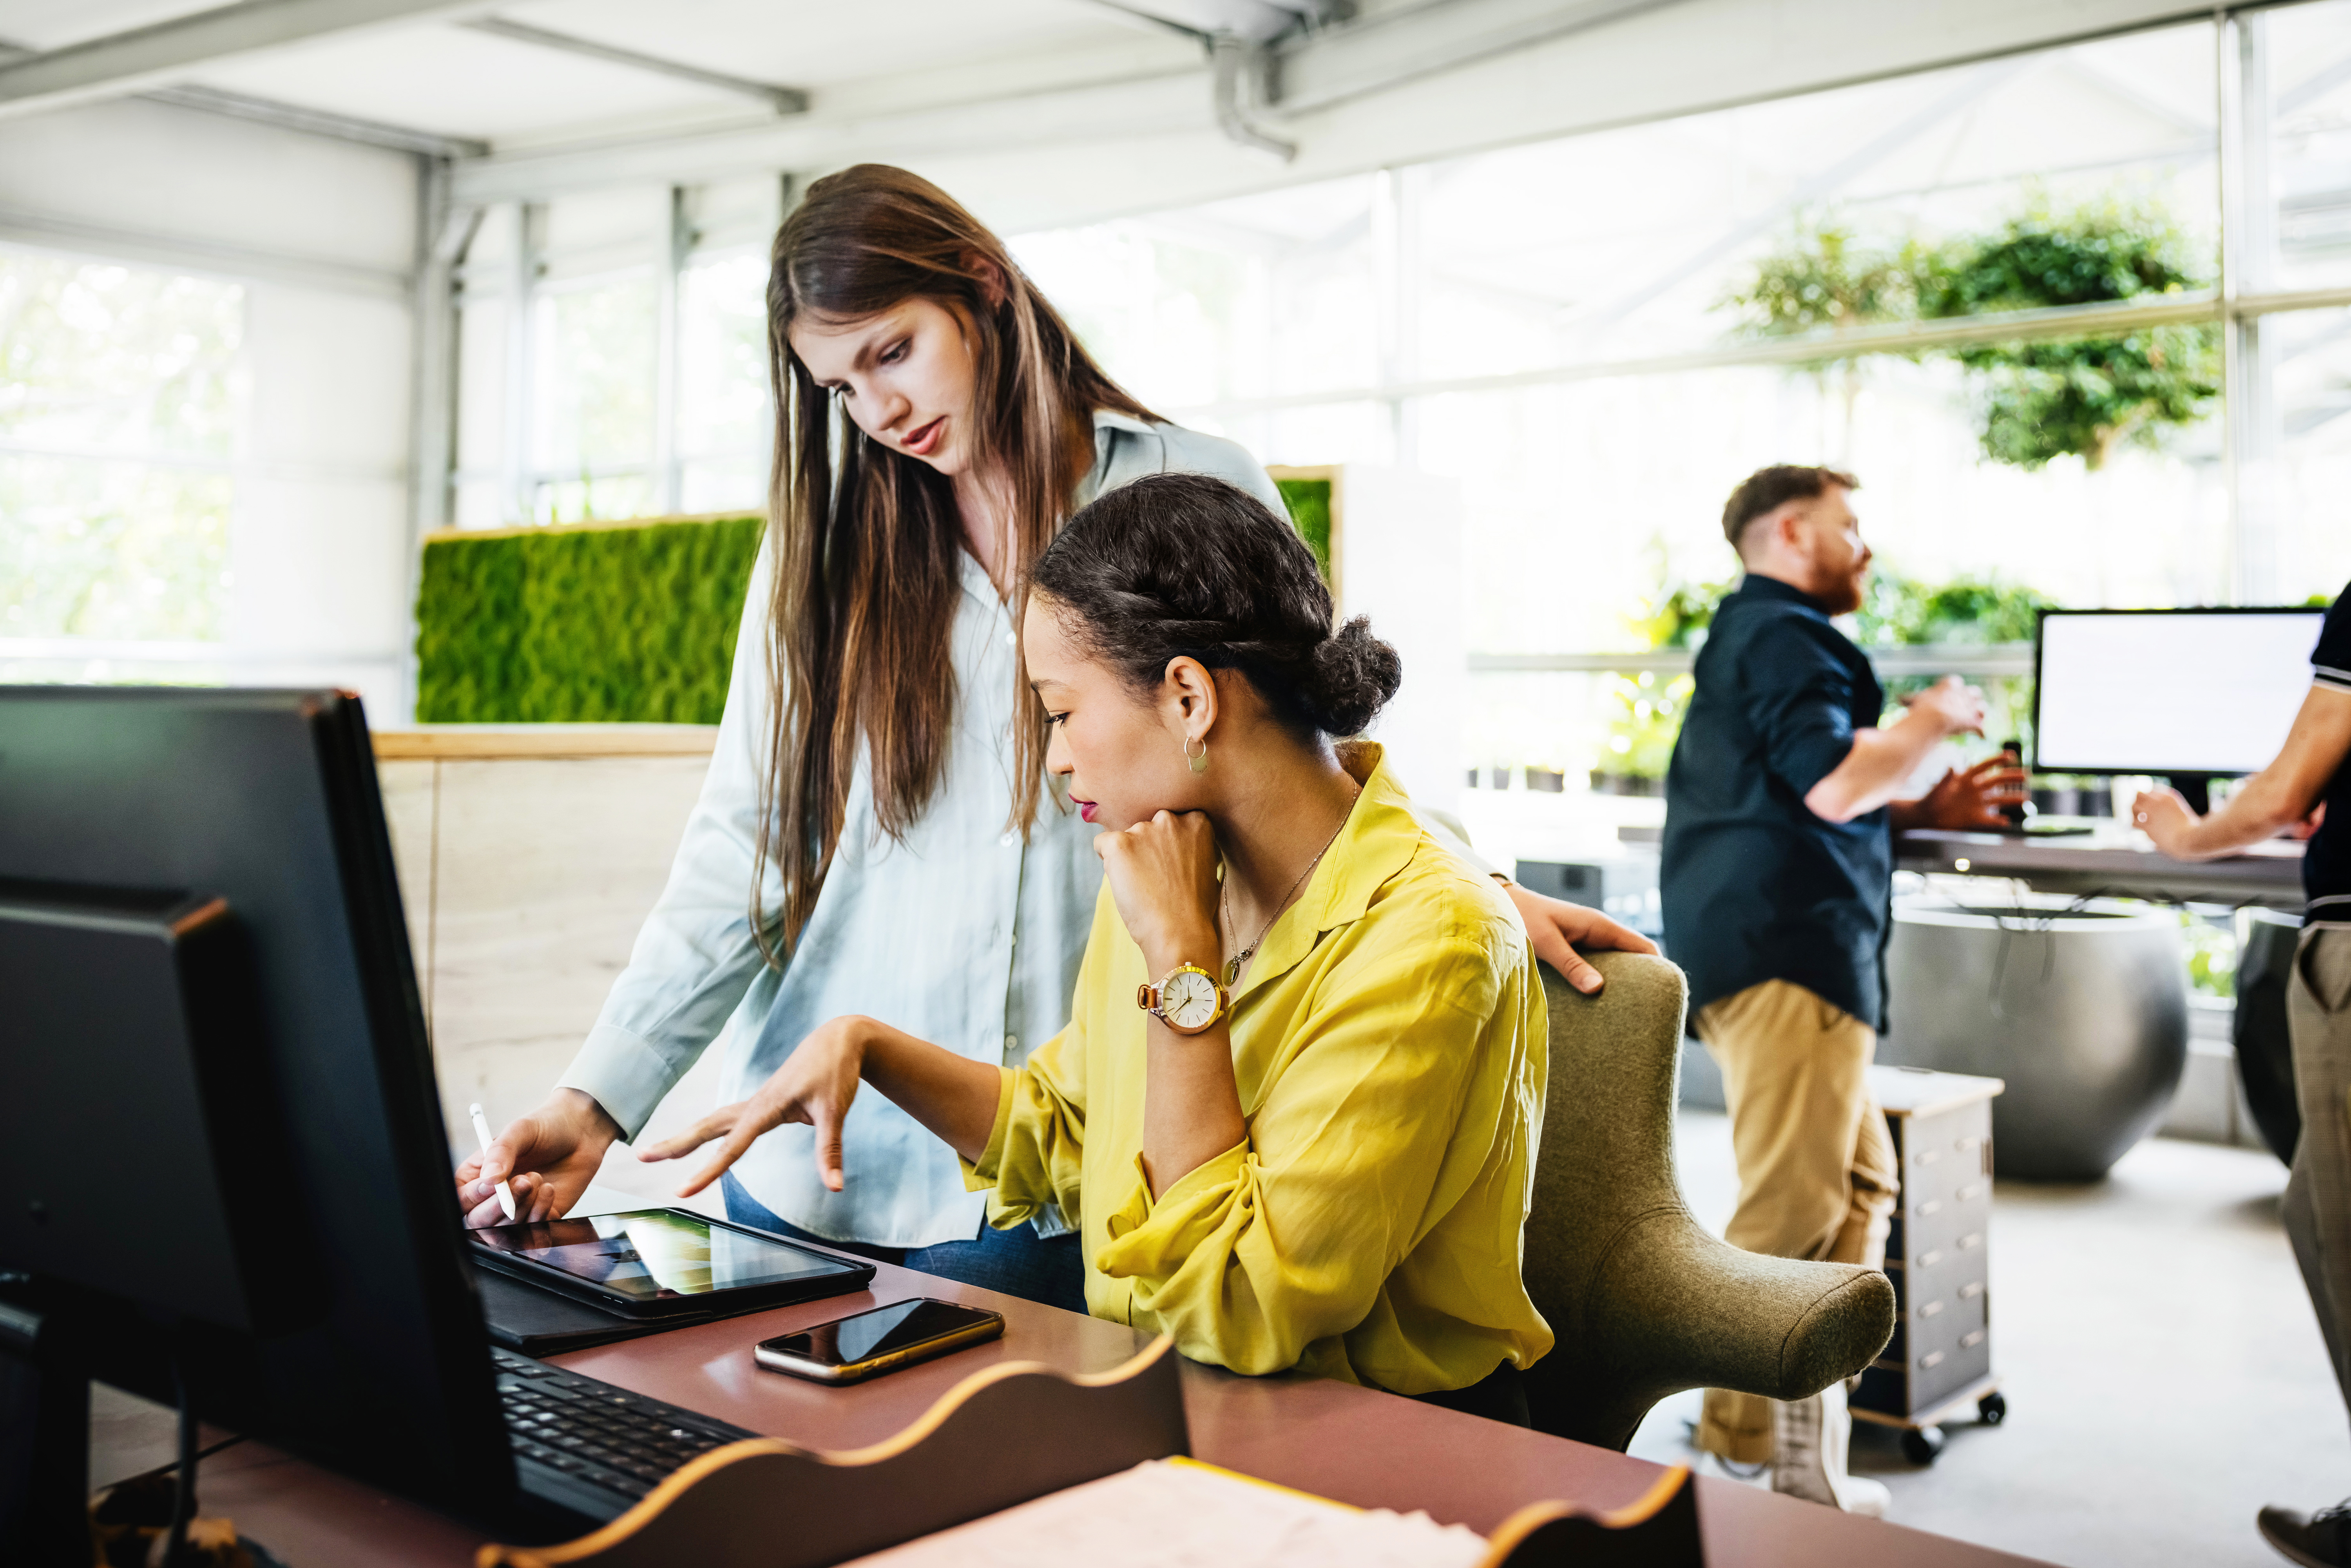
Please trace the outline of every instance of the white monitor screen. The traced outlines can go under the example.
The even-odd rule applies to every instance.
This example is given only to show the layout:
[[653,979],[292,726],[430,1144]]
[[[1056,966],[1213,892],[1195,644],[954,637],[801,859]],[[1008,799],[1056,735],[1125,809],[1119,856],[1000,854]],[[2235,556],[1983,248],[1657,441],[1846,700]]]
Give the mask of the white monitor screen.
[[2311,659],[2325,612],[2294,610],[2221,612],[2190,611],[2134,613],[2050,612],[2041,621],[2034,766],[2052,772],[2240,775],[2259,771],[2276,757],[2311,684]]

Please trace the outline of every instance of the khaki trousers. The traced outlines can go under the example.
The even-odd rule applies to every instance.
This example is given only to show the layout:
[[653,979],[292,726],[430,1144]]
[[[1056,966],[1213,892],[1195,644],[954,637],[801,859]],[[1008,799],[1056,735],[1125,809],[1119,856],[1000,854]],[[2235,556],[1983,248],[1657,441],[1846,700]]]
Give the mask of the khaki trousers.
[[[1720,1065],[1741,1191],[1724,1239],[1745,1250],[1775,1256],[1881,1267],[1898,1186],[1898,1172],[1883,1114],[1868,1092],[1865,1074],[1876,1045],[1874,1030],[1803,987],[1772,979],[1714,1002],[1697,1014],[1694,1030]],[[1698,1448],[1743,1464],[1771,1458],[1772,1401],[1760,1396],[1709,1388],[1697,1437]]]
[[2351,925],[2313,924],[2299,940],[2288,998],[2289,1028],[2302,1128],[2283,1202],[2284,1226],[2296,1255],[2346,1405],[2351,1406]]

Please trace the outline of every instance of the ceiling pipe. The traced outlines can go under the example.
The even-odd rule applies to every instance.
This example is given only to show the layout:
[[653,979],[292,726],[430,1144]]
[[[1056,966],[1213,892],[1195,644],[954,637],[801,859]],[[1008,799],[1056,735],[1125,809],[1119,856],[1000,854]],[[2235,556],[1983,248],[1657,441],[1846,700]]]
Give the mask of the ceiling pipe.
[[1253,112],[1260,94],[1255,89],[1264,81],[1268,52],[1263,43],[1254,43],[1226,32],[1213,36],[1209,44],[1213,68],[1215,120],[1221,133],[1232,142],[1285,163],[1294,160],[1299,149],[1295,142],[1274,135],[1255,120]]

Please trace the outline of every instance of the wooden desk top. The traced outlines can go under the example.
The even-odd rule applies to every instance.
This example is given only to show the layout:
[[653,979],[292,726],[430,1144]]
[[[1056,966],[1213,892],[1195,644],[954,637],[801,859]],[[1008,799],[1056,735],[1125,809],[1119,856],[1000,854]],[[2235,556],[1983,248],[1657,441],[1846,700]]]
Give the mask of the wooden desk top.
[[[954,1383],[994,1360],[1031,1358],[1081,1371],[1103,1370],[1126,1359],[1144,1338],[1113,1324],[881,1264],[870,1293],[830,1299],[552,1358],[558,1364],[759,1431],[820,1448],[841,1448],[872,1442],[905,1426]],[[1570,1497],[1612,1508],[1638,1498],[1660,1471],[1656,1464],[1355,1386],[1306,1378],[1250,1379],[1186,1363],[1184,1394],[1196,1458],[1356,1506],[1416,1510],[1487,1532],[1526,1501]],[[225,1516],[292,1564],[366,1568],[470,1564],[481,1533],[454,1520],[250,1442],[204,1461],[199,1485],[204,1513]],[[1700,1478],[1700,1509],[1708,1558],[1716,1568],[1796,1568],[1828,1562],[1868,1562],[1888,1568],[1995,1568],[2030,1560],[1844,1513],[1713,1478]],[[924,1294],[990,1307],[1007,1316],[1002,1339],[851,1388],[831,1388],[757,1370],[749,1352],[757,1341],[857,1310]]]

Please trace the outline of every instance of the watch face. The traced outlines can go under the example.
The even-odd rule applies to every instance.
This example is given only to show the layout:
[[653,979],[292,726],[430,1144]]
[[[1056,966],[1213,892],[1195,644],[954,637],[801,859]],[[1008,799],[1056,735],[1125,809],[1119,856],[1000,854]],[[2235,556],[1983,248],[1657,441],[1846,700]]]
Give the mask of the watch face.
[[1207,976],[1191,969],[1176,972],[1165,984],[1162,992],[1164,1014],[1170,1022],[1186,1029],[1204,1028],[1215,1016],[1217,1004],[1214,982]]

